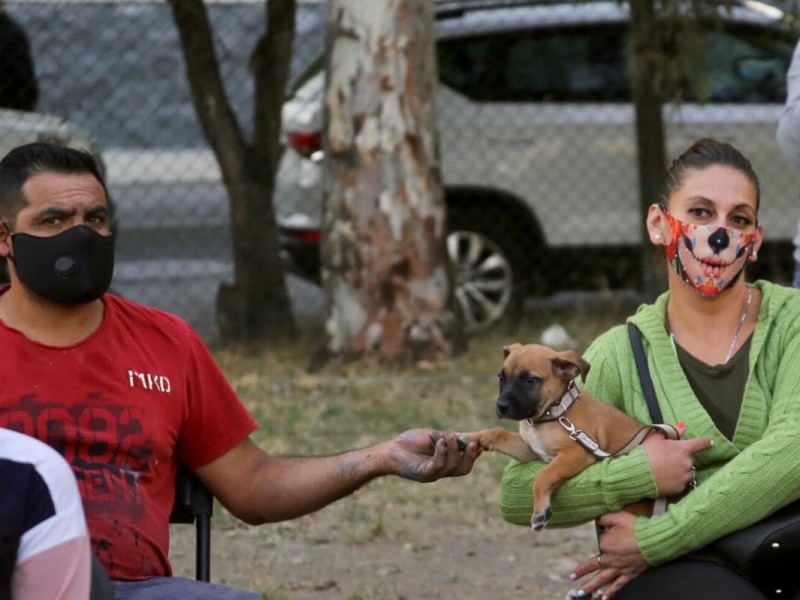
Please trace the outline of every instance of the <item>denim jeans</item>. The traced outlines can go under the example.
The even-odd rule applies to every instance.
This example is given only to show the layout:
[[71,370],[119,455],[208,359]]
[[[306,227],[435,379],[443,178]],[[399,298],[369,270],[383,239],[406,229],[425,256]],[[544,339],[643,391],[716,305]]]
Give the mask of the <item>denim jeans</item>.
[[795,265],[793,284],[793,287],[798,288],[800,288],[800,262],[796,262]]
[[115,590],[115,600],[183,600],[187,599],[198,600],[262,600],[261,595],[249,591],[236,589],[180,577],[153,577],[147,580],[127,582],[119,581],[114,582]]

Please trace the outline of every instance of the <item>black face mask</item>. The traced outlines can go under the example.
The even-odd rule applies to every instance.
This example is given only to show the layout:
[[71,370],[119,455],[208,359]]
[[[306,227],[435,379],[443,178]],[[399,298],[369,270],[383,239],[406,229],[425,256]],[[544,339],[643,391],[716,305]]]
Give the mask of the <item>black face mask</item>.
[[78,225],[52,237],[43,237],[20,233],[12,235],[13,255],[9,257],[15,267],[17,274],[26,287],[39,296],[53,302],[68,304],[77,304],[90,302],[102,296],[109,288],[113,274],[114,262],[114,243],[111,235],[102,235],[86,225]]

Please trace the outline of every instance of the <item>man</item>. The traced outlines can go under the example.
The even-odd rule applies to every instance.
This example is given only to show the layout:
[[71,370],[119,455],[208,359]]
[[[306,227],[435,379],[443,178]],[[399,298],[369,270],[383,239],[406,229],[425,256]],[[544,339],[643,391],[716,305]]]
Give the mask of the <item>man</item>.
[[275,457],[265,454],[249,437],[256,425],[223,376],[199,336],[175,316],[106,293],[113,272],[113,243],[109,230],[107,188],[90,154],[39,142],[13,149],[0,163],[0,256],[9,258],[10,286],[0,292],[0,347],[6,351],[0,365],[0,425],[37,436],[61,452],[71,464],[79,483],[94,549],[116,583],[117,598],[255,598],[252,594],[172,577],[168,558],[168,525],[177,462],[191,469],[231,513],[251,524],[290,519],[316,510],[350,493],[377,476],[394,475],[421,482],[468,473],[480,452],[474,443],[460,452],[455,434],[415,429],[375,446],[326,457]]
[[0,535],[0,599],[37,600],[46,598],[56,600],[84,600],[89,597],[91,565],[90,539],[75,479],[71,469],[62,456],[38,440],[0,427]]
[[[787,97],[784,110],[777,129],[777,140],[784,156],[788,161],[800,168],[800,41],[795,48],[791,62],[787,72]],[[795,267],[793,279],[793,286],[800,289],[800,218],[797,233],[794,239],[794,256]]]
[[9,108],[18,110],[31,111],[35,109],[38,98],[38,87],[31,53],[27,36],[22,28],[11,16],[7,14],[3,5],[3,0],[0,0],[0,108]]

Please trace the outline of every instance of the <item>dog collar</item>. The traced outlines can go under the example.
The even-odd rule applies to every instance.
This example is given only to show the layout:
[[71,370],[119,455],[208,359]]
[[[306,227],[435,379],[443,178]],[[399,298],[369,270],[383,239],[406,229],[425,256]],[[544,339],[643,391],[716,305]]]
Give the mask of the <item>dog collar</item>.
[[581,395],[581,391],[572,379],[568,384],[567,388],[559,403],[551,405],[551,407],[537,419],[528,419],[530,424],[552,421],[561,419],[567,412],[570,407],[580,399]]
[[606,458],[613,455],[601,449],[599,443],[591,436],[584,431],[575,427],[575,425],[567,418],[566,414],[569,408],[579,400],[581,396],[581,391],[572,379],[568,384],[567,388],[559,403],[553,405],[538,419],[528,419],[529,425],[553,421],[558,421],[567,432],[571,438],[580,444],[588,451],[600,459]]

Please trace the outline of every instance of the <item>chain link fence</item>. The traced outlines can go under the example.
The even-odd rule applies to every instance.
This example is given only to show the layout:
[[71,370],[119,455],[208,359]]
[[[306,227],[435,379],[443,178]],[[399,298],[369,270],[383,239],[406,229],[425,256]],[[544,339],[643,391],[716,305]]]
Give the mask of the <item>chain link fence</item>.
[[[465,9],[438,2],[439,126],[442,166],[451,232],[447,247],[456,266],[460,295],[480,327],[526,298],[572,289],[639,289],[642,215],[639,207],[633,108],[628,83],[630,49],[623,6],[614,1],[563,5],[502,7],[495,1]],[[39,93],[35,106],[19,106],[38,115],[0,109],[0,149],[58,134],[94,140],[105,164],[118,227],[115,289],[128,297],[181,314],[210,339],[214,336],[213,308],[218,282],[232,276],[227,198],[214,157],[199,127],[186,80],[182,52],[169,5],[156,1],[6,0],[5,11],[27,34]],[[767,11],[750,9],[708,26],[702,53],[689,57],[683,103],[664,108],[670,157],[707,134],[734,143],[753,161],[762,180],[762,220],[768,242],[754,275],[790,282],[792,242],[800,213],[800,173],[781,158],[774,134],[786,92],[785,75],[797,36]],[[318,276],[318,234],[322,205],[322,94],[324,87],[325,3],[299,2],[291,93],[284,111],[285,151],[277,176],[275,203],[289,267],[291,288],[302,319],[321,309],[319,289],[307,283]],[[208,2],[220,72],[243,129],[249,133],[253,88],[247,60],[265,25],[264,2]],[[11,82],[22,65],[5,52],[0,53],[0,81]]]
[[[4,152],[17,143],[65,136],[81,146],[83,138],[91,138],[104,163],[115,212],[117,235],[117,262],[113,289],[137,301],[176,312],[194,324],[210,340],[214,335],[214,304],[219,281],[232,278],[228,202],[218,166],[198,122],[188,86],[178,33],[168,3],[143,1],[62,1],[5,1],[6,12],[27,35],[39,93],[35,109],[39,117],[0,110],[0,147]],[[255,43],[266,27],[264,2],[219,2],[207,4],[220,70],[229,97],[245,134],[250,136],[253,88],[248,62]],[[296,74],[324,48],[324,5],[299,3],[297,15],[298,49],[291,68]],[[0,53],[0,80],[7,80],[20,69],[20,62]]]

